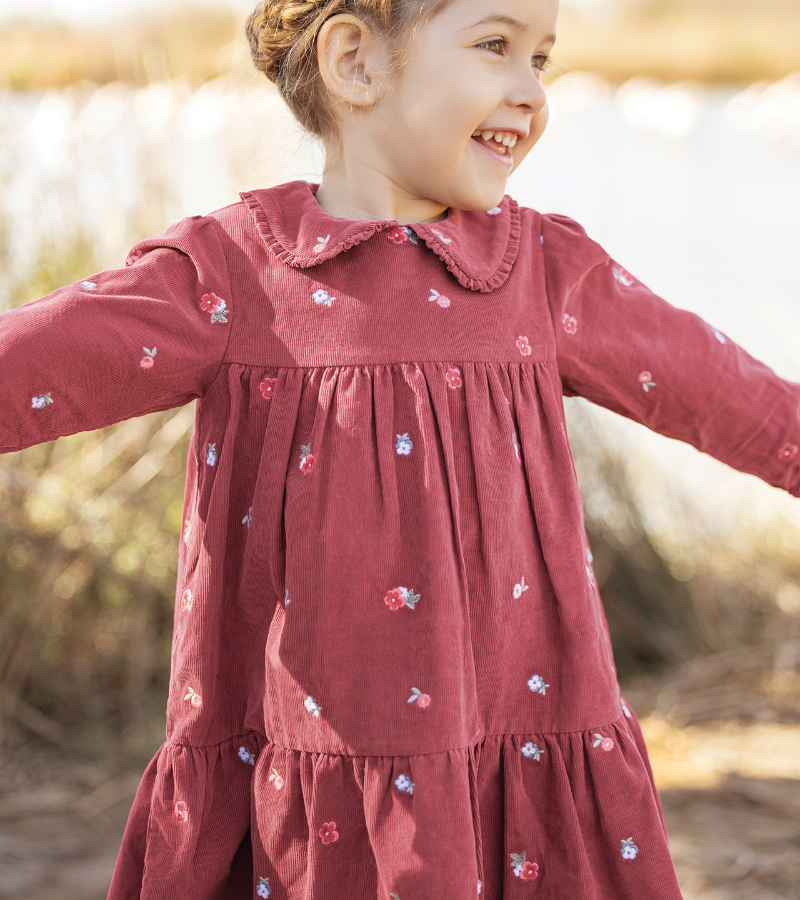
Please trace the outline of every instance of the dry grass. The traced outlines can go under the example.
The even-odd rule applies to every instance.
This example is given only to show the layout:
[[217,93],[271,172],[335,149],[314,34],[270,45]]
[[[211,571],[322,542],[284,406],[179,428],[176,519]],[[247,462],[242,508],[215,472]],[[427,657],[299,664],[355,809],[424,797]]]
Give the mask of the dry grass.
[[[669,81],[693,80],[704,83],[744,83],[779,79],[798,68],[800,57],[800,4],[795,0],[740,0],[722,3],[711,0],[642,0],[619,8],[618,13],[579,13],[569,0],[563,0],[552,76],[574,69],[591,69],[618,84],[639,73]],[[0,30],[0,89],[35,90],[58,88],[84,80],[100,84],[117,81],[139,86],[170,77],[187,77],[193,86],[238,67],[247,72],[249,64],[242,19],[224,10],[174,10],[142,19],[122,20],[112,27],[75,31],[64,26],[41,28],[19,22]]]

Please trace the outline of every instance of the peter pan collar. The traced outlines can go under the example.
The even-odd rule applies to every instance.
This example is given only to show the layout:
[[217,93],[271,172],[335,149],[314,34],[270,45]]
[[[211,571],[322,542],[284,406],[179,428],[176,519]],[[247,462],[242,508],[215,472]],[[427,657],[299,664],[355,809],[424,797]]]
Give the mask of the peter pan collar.
[[[250,212],[259,233],[269,249],[278,259],[296,268],[308,268],[329,260],[381,231],[398,230],[397,221],[357,221],[331,216],[322,209],[314,197],[319,185],[302,181],[294,181],[268,189],[240,193]],[[446,219],[432,224],[419,223],[408,227],[442,261],[463,287],[473,291],[488,292],[502,285],[508,277],[518,254],[520,235],[520,215],[517,203],[506,195],[499,206],[487,212],[472,212],[450,209]]]

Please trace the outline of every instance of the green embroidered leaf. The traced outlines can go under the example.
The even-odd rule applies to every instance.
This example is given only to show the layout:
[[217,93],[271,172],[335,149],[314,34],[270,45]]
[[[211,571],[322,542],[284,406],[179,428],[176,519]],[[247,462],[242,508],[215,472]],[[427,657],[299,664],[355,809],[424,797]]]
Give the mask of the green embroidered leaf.
[[512,864],[514,867],[523,865],[526,860],[526,853],[524,852],[521,854],[511,854]]
[[400,900],[400,899],[399,895],[395,892],[391,892],[390,895],[391,900]]
[[421,594],[414,594],[412,590],[409,588],[406,598],[406,604],[409,608],[414,609],[416,604],[420,599]]

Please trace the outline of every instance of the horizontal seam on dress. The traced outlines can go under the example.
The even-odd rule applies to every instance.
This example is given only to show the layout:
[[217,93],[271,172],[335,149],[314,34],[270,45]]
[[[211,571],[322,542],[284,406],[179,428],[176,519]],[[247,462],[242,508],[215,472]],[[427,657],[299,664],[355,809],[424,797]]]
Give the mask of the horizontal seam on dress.
[[572,734],[580,734],[592,731],[594,729],[598,729],[616,725],[625,717],[620,715],[618,718],[607,723],[590,726],[586,728],[560,731],[543,732],[495,733],[490,733],[485,735],[486,738],[493,737],[521,737],[534,736],[543,737]]
[[464,359],[456,360],[417,360],[395,361],[387,363],[381,362],[342,363],[311,365],[277,365],[229,360],[225,360],[221,365],[239,365],[253,368],[306,370],[311,369],[347,369],[376,367],[391,367],[405,365],[422,365],[439,364],[443,365],[458,364],[508,365],[529,366],[556,361],[557,357],[555,355],[549,358],[530,361],[524,361],[512,360],[508,361],[498,360],[468,360]]

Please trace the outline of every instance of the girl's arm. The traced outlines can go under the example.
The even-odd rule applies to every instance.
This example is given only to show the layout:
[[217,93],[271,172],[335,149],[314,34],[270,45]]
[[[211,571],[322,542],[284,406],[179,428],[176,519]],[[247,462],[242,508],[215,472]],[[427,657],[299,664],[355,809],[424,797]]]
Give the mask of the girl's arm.
[[0,378],[4,387],[0,424],[0,452],[10,452],[76,432],[103,427],[128,418],[183,405],[205,393],[220,368],[231,330],[232,305],[226,260],[213,221],[197,217],[173,225],[164,236],[143,241],[132,250],[125,268],[104,272],[0,315]]
[[543,245],[548,294],[554,321],[559,369],[565,395],[578,395],[639,422],[660,433],[684,441],[734,467],[800,496],[800,385],[784,380],[697,316],[670,306],[612,260],[572,219],[556,215],[543,216]]

